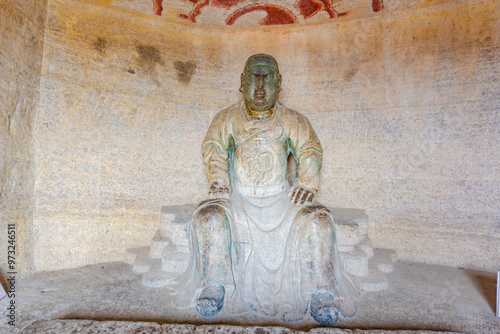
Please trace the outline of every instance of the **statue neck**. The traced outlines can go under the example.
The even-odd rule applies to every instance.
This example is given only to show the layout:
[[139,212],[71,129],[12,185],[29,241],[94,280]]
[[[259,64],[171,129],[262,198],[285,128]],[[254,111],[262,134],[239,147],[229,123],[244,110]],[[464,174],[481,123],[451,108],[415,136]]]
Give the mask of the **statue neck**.
[[275,104],[272,109],[261,111],[254,110],[250,108],[245,104],[245,110],[247,117],[251,120],[260,120],[262,121],[270,119],[273,116],[276,109],[277,104]]

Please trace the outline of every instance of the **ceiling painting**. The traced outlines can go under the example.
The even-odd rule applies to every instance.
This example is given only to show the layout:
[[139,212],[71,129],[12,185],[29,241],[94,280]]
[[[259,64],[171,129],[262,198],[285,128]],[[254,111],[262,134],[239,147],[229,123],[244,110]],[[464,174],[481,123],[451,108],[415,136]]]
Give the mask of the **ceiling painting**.
[[333,19],[344,16],[359,16],[378,12],[384,9],[384,0],[112,0],[113,4],[132,8],[153,15],[163,16],[167,13],[174,14],[179,19],[198,24],[207,25],[238,25],[243,26],[266,25],[278,25],[302,23],[314,23]]

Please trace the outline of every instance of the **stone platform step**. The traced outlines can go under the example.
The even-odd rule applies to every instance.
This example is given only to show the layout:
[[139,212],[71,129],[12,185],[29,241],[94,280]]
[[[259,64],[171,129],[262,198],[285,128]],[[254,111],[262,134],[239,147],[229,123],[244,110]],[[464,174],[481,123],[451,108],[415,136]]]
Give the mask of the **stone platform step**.
[[187,224],[190,220],[192,215],[198,204],[186,204],[184,205],[178,205],[162,206],[160,212],[160,232],[162,236],[171,240],[178,250],[185,251],[189,250],[187,231]]
[[164,250],[161,258],[162,264],[162,270],[179,274],[183,273],[187,268],[189,262],[190,256],[189,252],[180,251],[170,248]]
[[169,247],[173,246],[173,244],[170,238],[163,236],[160,230],[158,230],[151,242],[151,243],[149,251],[149,256],[154,259],[160,259],[162,256],[164,250]]
[[335,222],[341,222],[355,224],[358,226],[360,236],[364,236],[368,233],[369,219],[367,215],[364,210],[360,209],[351,208],[347,208],[327,207],[332,213]]
[[394,263],[397,259],[395,251],[384,249],[375,249],[373,258],[371,258],[368,264],[368,274],[362,277],[356,276],[352,276],[354,280],[361,289],[365,291],[381,291],[387,289],[388,285],[389,285],[386,273],[394,271]]
[[359,247],[355,247],[353,251],[347,252],[339,252],[340,261],[344,270],[350,274],[361,277],[367,276],[370,270],[368,269],[370,257]]
[[384,273],[388,273],[393,272],[394,268],[394,264],[397,260],[397,255],[395,251],[394,250],[384,249],[377,249],[377,256],[373,256],[375,257],[370,261],[373,265],[377,266],[378,270],[379,270]]
[[179,273],[172,273],[166,272],[162,270],[161,266],[151,268],[148,272],[143,274],[142,281],[143,285],[150,287],[161,287],[166,285],[179,276]]
[[149,254],[151,248],[146,246],[147,247],[143,247],[131,248],[126,250],[126,254],[124,262],[128,264],[132,265],[132,271],[135,273],[142,274],[148,272],[152,268],[161,267],[161,259],[155,259],[151,258]]

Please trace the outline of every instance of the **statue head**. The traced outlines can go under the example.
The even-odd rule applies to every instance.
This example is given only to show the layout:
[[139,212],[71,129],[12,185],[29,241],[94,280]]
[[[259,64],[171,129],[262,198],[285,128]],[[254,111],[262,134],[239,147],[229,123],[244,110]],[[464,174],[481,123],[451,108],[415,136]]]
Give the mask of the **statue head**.
[[243,94],[247,113],[249,117],[253,118],[264,119],[268,118],[273,115],[275,105],[278,99],[278,95],[281,88],[281,76],[279,72],[277,61],[272,56],[264,54],[257,54],[250,57],[246,62],[244,71],[241,75],[241,85],[240,90]]

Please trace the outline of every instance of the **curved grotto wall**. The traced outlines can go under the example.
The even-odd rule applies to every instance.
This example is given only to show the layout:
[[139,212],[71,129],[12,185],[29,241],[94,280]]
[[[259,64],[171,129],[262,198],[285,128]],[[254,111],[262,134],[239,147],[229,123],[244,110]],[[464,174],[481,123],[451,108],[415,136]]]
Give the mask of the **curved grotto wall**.
[[0,277],[9,271],[24,275],[33,270],[33,235],[35,164],[34,152],[33,129],[37,107],[43,51],[44,30],[46,15],[47,1],[25,0],[0,4],[0,245],[0,269]]
[[246,57],[263,51],[277,58],[283,75],[282,103],[305,114],[314,126],[325,150],[320,201],[331,206],[365,208],[371,218],[370,235],[376,247],[394,248],[403,259],[493,270],[500,250],[498,156],[496,145],[499,134],[499,46],[500,4],[496,1],[415,1],[407,8],[391,8],[387,1],[382,10],[365,15],[349,15],[312,24],[243,27],[192,23],[176,16],[146,14],[102,1],[74,1],[49,0],[38,111],[34,132],[36,159],[34,234],[34,259],[36,270],[58,269],[121,259],[126,248],[147,244],[156,230],[160,205],[188,203],[204,200],[207,188],[199,147],[214,113],[240,100],[239,79]]

